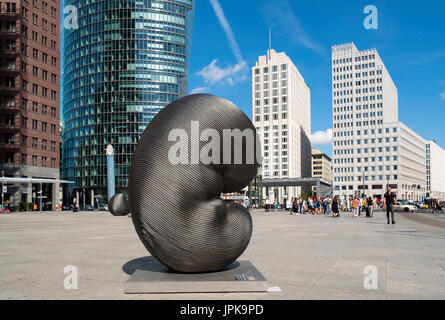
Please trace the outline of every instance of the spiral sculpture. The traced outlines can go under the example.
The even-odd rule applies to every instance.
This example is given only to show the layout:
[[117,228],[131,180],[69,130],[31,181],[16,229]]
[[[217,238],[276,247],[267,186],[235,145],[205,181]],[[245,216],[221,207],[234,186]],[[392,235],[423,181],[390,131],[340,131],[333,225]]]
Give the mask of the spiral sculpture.
[[[132,160],[128,190],[131,215],[137,234],[149,252],[162,263],[173,270],[186,273],[219,271],[223,269],[236,260],[245,250],[250,240],[252,232],[252,222],[250,214],[246,208],[234,202],[220,200],[220,194],[240,191],[255,178],[261,160],[258,154],[260,147],[255,128],[246,115],[238,108],[227,100],[211,95],[198,94],[185,97],[172,103],[159,112],[146,128],[138,144]],[[236,138],[227,139],[227,130],[234,132],[252,132],[254,140],[242,139],[242,147],[237,149]],[[211,154],[213,161],[209,163],[204,159]],[[254,151],[254,159],[250,159],[251,153],[252,147]],[[218,148],[209,149],[209,142]],[[180,151],[189,150],[185,156]],[[238,156],[241,149],[242,161]],[[178,146],[184,147],[179,151]],[[227,141],[231,141],[228,148]]]

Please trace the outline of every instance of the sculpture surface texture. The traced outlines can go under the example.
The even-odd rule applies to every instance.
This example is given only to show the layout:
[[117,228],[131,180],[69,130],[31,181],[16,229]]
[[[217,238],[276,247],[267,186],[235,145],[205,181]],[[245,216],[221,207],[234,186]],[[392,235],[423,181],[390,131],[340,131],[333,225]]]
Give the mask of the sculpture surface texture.
[[[132,160],[128,190],[131,215],[137,234],[149,252],[162,263],[173,270],[186,273],[219,271],[231,264],[245,251],[252,234],[252,220],[249,212],[245,207],[234,202],[220,199],[222,193],[238,192],[248,185],[256,176],[261,160],[257,153],[261,150],[254,126],[246,115],[237,107],[227,100],[212,95],[198,94],[182,98],[172,103],[159,112],[146,128],[138,144]],[[241,139],[242,143],[237,145],[237,133],[253,133],[253,141],[246,138]],[[254,148],[254,160],[248,153]],[[236,160],[241,151],[243,161]],[[213,160],[209,163],[209,154]]]
[[108,210],[114,214],[112,215],[119,216],[123,216],[127,215],[130,211],[130,207],[127,199],[124,194],[116,194],[112,197],[111,197],[108,203]]

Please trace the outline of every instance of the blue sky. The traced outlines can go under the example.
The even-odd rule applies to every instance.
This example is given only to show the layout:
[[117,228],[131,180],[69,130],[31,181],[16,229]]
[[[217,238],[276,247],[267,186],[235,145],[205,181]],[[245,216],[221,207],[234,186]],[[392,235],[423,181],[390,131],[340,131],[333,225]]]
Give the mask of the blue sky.
[[[445,149],[445,1],[439,0],[410,1],[390,0],[365,1],[357,0],[241,0],[196,0],[189,78],[189,91],[215,94],[230,100],[241,108],[247,115],[251,116],[251,100],[250,69],[255,63],[259,55],[264,55],[269,45],[269,28],[272,28],[272,47],[278,51],[285,51],[300,71],[311,89],[312,117],[312,132],[325,131],[332,127],[331,110],[331,66],[330,61],[331,45],[354,42],[359,50],[374,48],[378,50],[399,91],[399,119],[426,139],[434,139]],[[378,30],[366,30],[362,24],[366,16],[363,12],[366,5],[375,5],[378,10]],[[331,155],[331,143],[316,146]]]

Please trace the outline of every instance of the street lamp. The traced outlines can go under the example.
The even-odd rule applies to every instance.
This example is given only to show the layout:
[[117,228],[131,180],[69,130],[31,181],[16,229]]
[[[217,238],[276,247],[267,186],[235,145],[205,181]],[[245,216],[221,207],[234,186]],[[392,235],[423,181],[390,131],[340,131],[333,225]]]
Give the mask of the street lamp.
[[[365,172],[363,169],[363,195],[365,195]],[[363,196],[362,197],[363,199]]]
[[40,185],[40,191],[39,191],[36,193],[41,195],[39,197],[38,195],[39,201],[39,208],[41,212],[42,210],[42,202],[43,192],[42,185],[40,182],[39,187]]
[[[1,205],[2,203],[2,214],[4,211],[4,183],[2,180],[2,188],[1,193],[2,201]],[[4,172],[2,169],[1,174],[2,172],[2,178],[4,178]]]
[[114,149],[112,145],[108,144],[106,149],[107,165],[107,184],[108,202],[115,194],[115,175],[114,154]]
[[85,212],[85,190],[86,192],[85,188],[82,188],[83,200],[83,209]]

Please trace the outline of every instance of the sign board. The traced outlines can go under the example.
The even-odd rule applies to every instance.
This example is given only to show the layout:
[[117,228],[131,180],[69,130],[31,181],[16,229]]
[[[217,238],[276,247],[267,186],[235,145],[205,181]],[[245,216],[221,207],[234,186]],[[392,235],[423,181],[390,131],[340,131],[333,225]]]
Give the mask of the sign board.
[[3,190],[2,191],[3,193],[7,193],[7,186],[3,186]]
[[245,196],[244,196],[221,196],[221,199],[224,200],[245,200],[249,198]]

